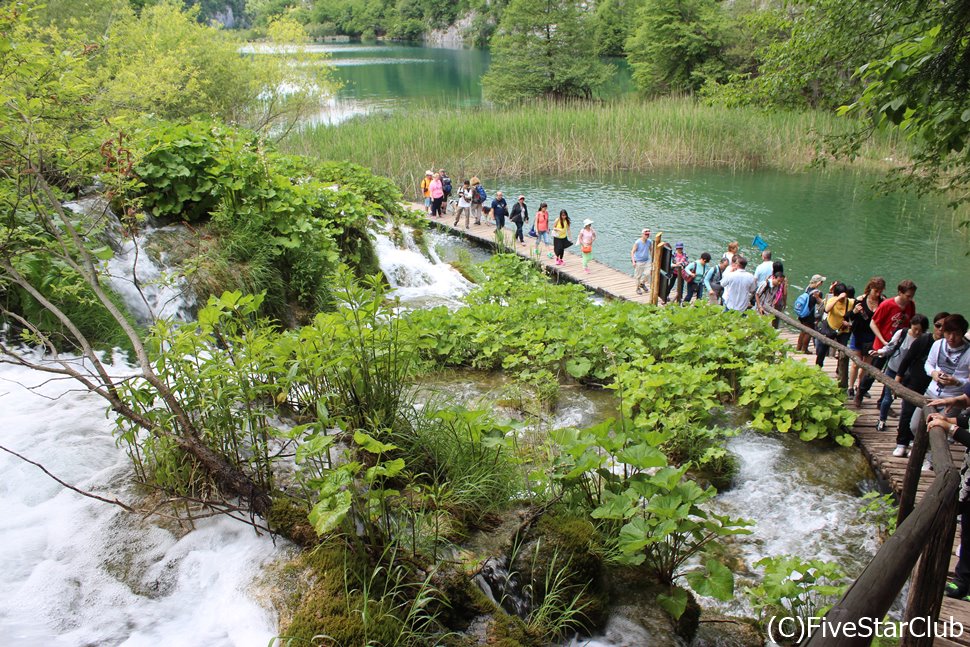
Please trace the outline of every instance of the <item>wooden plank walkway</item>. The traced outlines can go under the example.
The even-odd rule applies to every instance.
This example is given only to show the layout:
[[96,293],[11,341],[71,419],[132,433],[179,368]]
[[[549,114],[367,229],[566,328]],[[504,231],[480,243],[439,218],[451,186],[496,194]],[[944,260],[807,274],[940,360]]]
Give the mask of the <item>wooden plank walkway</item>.
[[[895,448],[896,418],[890,416],[886,431],[876,431],[878,416],[877,403],[882,392],[882,385],[874,383],[869,396],[858,409],[850,401],[845,405],[859,414],[851,432],[878,477],[898,495],[900,493],[908,459],[892,457],[892,452]],[[583,271],[580,257],[576,254],[565,253],[563,265],[555,265],[554,260],[544,254],[540,261],[547,272],[580,284],[601,295],[647,304],[650,296],[636,294],[632,273],[625,273],[593,260],[588,273]],[[454,228],[452,214],[439,219],[427,218],[433,226],[467,237],[477,244],[493,247],[497,241],[494,224],[472,224],[466,230],[461,222]],[[952,617],[966,627],[963,636],[951,640],[937,638],[933,644],[942,646],[959,645],[970,647],[970,603],[944,598],[939,617],[946,620]],[[524,246],[513,239],[514,231],[508,228],[503,231],[505,247],[528,259],[535,245],[535,240],[527,237]],[[933,472],[928,471],[923,474],[917,489],[917,504],[933,480]],[[834,353],[827,358],[822,370],[836,381],[837,358]],[[778,334],[794,348],[798,333],[784,327]],[[963,445],[955,445],[950,448],[953,459],[958,466],[963,463],[964,449]],[[957,557],[955,552],[960,540],[960,530],[957,524],[957,534],[950,563],[950,577],[954,575]],[[797,354],[793,352],[791,356],[802,361],[814,363],[815,354]],[[422,205],[414,205],[415,209],[422,210]],[[899,402],[892,407],[898,412]]]
[[[578,283],[600,295],[646,304],[650,302],[648,294],[637,295],[632,273],[632,266],[627,274],[595,260],[595,243],[594,245],[594,258],[589,265],[589,272],[583,272],[581,256],[575,253],[564,253],[564,265],[556,265],[552,253],[552,247],[543,245],[543,253],[540,262],[548,273],[566,278],[572,282]],[[450,214],[438,219],[428,217],[428,221],[434,226],[470,239],[477,244],[494,247],[496,243],[495,224],[487,224],[484,219],[480,225],[471,224],[466,230],[462,221],[458,227],[453,226],[454,216]],[[514,239],[514,228],[509,228],[508,223],[503,232],[504,244],[507,249],[524,258],[529,258],[535,247],[536,239],[526,236],[524,245]],[[424,209],[422,205],[411,205],[418,210]],[[573,238],[579,229],[573,227]]]

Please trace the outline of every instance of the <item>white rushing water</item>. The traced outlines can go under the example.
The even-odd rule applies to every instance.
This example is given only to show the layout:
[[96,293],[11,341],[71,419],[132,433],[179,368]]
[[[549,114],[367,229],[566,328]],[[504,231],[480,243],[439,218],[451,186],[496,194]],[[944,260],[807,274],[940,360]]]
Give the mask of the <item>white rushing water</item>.
[[[252,583],[263,565],[286,552],[282,544],[275,546],[269,536],[256,536],[251,526],[222,517],[199,521],[192,532],[178,535],[151,518],[145,519],[67,490],[39,470],[5,452],[0,452],[0,583],[0,634],[5,644],[26,646],[71,645],[214,645],[265,646],[276,633],[276,615],[253,598]],[[95,493],[129,502],[136,501],[129,458],[115,443],[103,399],[77,390],[74,382],[50,381],[50,375],[0,362],[0,444],[38,462],[66,482]],[[120,363],[113,370],[128,372]]]
[[375,237],[375,247],[381,269],[392,288],[390,297],[400,299],[403,305],[410,308],[430,307],[444,305],[454,308],[462,306],[461,298],[470,291],[473,285],[451,266],[440,259],[431,245],[428,246],[428,258],[420,251],[409,228],[402,228],[404,246],[399,248],[388,235],[378,233]]
[[191,319],[194,301],[189,292],[185,279],[177,270],[165,267],[165,256],[161,254],[161,266],[153,260],[147,250],[146,243],[154,235],[161,233],[176,233],[184,231],[183,227],[176,225],[160,228],[145,227],[133,236],[122,236],[122,226],[102,197],[96,195],[63,204],[67,209],[86,216],[94,221],[106,219],[115,250],[113,256],[106,261],[104,268],[110,287],[120,296],[131,313],[140,324],[149,325],[157,319],[173,319],[186,322]]

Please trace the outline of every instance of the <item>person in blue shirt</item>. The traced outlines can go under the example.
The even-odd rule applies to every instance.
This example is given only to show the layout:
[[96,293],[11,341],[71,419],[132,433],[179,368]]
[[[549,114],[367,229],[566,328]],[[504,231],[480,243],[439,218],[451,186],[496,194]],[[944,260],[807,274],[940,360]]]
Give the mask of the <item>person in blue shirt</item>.
[[505,220],[508,215],[508,206],[502,191],[497,191],[495,197],[491,203],[491,208],[492,216],[495,222],[496,228],[496,232],[502,231],[505,226]]
[[631,262],[634,268],[633,275],[636,285],[636,293],[640,295],[651,289],[652,269],[652,258],[653,242],[650,236],[650,229],[646,228],[642,230],[641,237],[636,240],[631,250]]
[[772,257],[772,252],[766,249],[762,253],[762,261],[755,270],[754,274],[757,287],[761,287],[766,283],[767,279],[771,277],[775,271],[773,266]]
[[705,286],[704,280],[709,268],[711,256],[708,252],[703,252],[698,259],[687,264],[684,269],[684,278],[686,285],[686,295],[681,305],[686,305],[690,303],[695,296],[699,299],[703,298],[703,294]]

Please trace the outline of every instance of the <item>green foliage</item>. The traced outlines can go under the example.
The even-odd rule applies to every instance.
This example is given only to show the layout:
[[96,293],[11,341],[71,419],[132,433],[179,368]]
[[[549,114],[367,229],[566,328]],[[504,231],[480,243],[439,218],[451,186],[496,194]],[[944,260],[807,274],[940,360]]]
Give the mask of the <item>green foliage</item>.
[[624,55],[624,45],[635,29],[637,12],[643,4],[642,0],[605,0],[596,4],[594,38],[596,51],[599,55],[618,57]]
[[846,431],[855,422],[856,414],[845,408],[841,391],[835,382],[812,366],[793,360],[786,360],[777,364],[753,364],[746,370],[739,383],[741,394],[737,403],[749,407],[753,416],[750,426],[761,431],[797,432],[802,440],[808,441],[830,437],[843,446],[851,446],[855,441]]
[[694,93],[708,81],[725,78],[728,71],[724,52],[728,45],[728,27],[725,15],[716,0],[645,0],[638,14],[638,28],[627,42],[626,49],[633,72],[633,78],[640,91],[649,95],[673,93]]
[[813,617],[820,617],[842,596],[846,587],[843,583],[846,576],[838,564],[821,560],[807,560],[797,556],[766,557],[755,564],[765,570],[761,583],[756,587],[747,589],[745,593],[756,611],[763,628],[771,618],[776,618],[776,625],[782,618],[799,618],[805,621]]
[[551,0],[511,0],[502,15],[502,20],[491,41],[493,57],[489,70],[482,79],[483,89],[488,98],[498,103],[510,103],[536,97],[547,97],[556,99],[575,98],[590,98],[597,87],[608,79],[613,70],[597,58],[594,51],[590,17],[584,13],[582,6],[574,0],[555,2]]
[[[623,565],[645,565],[660,582],[670,585],[682,574],[687,562],[711,542],[727,536],[745,533],[746,522],[706,511],[703,506],[717,494],[713,487],[702,488],[694,482],[683,478],[687,468],[668,467],[666,457],[657,447],[662,435],[642,428],[618,428],[612,419],[603,423],[582,431],[564,430],[555,433],[554,439],[561,445],[561,453],[556,459],[553,478],[563,490],[565,500],[586,509],[591,517],[599,522],[601,531],[615,548],[613,560]],[[733,578],[727,569],[708,565],[708,592],[722,597],[733,591]]]
[[880,494],[876,492],[867,492],[861,499],[868,502],[859,509],[858,516],[876,525],[885,536],[890,536],[895,533],[898,513],[898,506],[893,494]]

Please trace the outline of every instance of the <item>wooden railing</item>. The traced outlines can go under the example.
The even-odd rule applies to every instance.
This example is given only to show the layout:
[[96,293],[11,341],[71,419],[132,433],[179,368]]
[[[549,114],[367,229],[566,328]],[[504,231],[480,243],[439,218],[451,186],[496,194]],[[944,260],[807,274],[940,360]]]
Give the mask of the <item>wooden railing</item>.
[[[936,619],[940,611],[954,537],[960,482],[959,471],[952,461],[948,440],[940,427],[927,430],[928,410],[925,397],[901,385],[878,369],[857,360],[847,347],[824,336],[774,308],[765,307],[766,311],[800,332],[808,333],[818,343],[824,343],[838,350],[876,380],[885,385],[897,396],[922,409],[900,493],[896,532],[887,540],[842,598],[825,616],[829,628],[837,623],[857,622],[863,619],[869,623],[884,619],[894,601],[912,574],[912,581],[903,619],[907,627],[912,619],[930,617]],[[870,644],[873,638],[849,637],[844,632],[816,631],[806,644],[812,647],[826,647]],[[914,505],[927,447],[931,450],[935,480],[918,505]],[[933,644],[932,626],[918,636],[905,632],[899,644],[906,647],[927,647]]]

